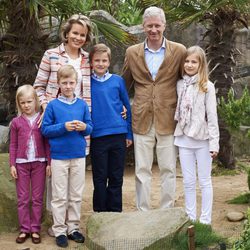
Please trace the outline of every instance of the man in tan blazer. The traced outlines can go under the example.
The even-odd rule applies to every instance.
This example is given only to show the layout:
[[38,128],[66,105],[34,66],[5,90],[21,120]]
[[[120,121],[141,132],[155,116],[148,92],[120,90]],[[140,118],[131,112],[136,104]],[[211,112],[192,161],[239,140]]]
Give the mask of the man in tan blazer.
[[155,7],[150,7],[145,10],[143,17],[143,26],[146,37],[144,42],[129,47],[126,52],[123,70],[123,76],[126,82],[128,89],[134,87],[135,92],[132,110],[132,123],[134,135],[135,159],[136,171],[136,205],[139,210],[146,211],[150,209],[150,195],[153,157],[154,147],[156,146],[157,159],[160,171],[161,183],[161,208],[174,207],[176,179],[176,149],[173,143],[174,139],[173,134],[175,128],[174,115],[177,101],[176,88],[177,81],[180,76],[180,68],[187,49],[181,44],[167,40],[163,35],[165,29],[166,23],[165,15],[162,9]]

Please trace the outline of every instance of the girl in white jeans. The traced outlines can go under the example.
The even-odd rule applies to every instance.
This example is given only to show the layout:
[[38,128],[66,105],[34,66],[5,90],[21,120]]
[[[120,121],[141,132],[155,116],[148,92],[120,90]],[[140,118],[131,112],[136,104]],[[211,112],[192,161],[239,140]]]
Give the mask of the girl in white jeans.
[[185,197],[185,202],[186,212],[191,220],[196,220],[196,164],[197,166],[198,178],[202,196],[201,213],[199,221],[205,224],[211,224],[213,196],[213,191],[211,178],[212,160],[217,156],[219,149],[219,133],[217,113],[215,89],[213,83],[208,80],[208,67],[205,53],[203,49],[198,46],[192,46],[187,51],[186,57],[183,64],[182,77],[177,83],[178,101],[174,119],[178,122],[175,131],[175,145],[179,147],[179,154],[183,178]]

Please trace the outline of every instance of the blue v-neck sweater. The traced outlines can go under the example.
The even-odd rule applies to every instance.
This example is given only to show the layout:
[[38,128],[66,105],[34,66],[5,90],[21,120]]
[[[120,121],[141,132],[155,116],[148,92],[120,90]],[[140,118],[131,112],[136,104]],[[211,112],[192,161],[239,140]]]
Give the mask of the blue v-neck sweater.
[[[42,134],[49,139],[50,148],[51,154],[52,159],[64,160],[85,157],[85,153],[86,141],[84,137],[90,134],[92,130],[92,123],[91,118],[88,107],[85,101],[77,98],[77,100],[75,103],[71,104],[64,103],[57,99],[53,100],[47,105],[44,116],[41,128]],[[87,126],[85,131],[67,131],[65,126],[65,122],[71,121],[78,120],[84,122]]]
[[[104,81],[98,81],[91,77],[91,88],[92,108],[91,115],[94,128],[91,135],[93,138],[108,135],[120,134],[127,133],[127,139],[132,140],[131,115],[131,110],[130,106],[129,99],[125,86],[125,82],[123,78],[115,74],[114,73],[111,77]],[[127,110],[127,119],[122,119],[121,113],[123,110],[123,104]]]

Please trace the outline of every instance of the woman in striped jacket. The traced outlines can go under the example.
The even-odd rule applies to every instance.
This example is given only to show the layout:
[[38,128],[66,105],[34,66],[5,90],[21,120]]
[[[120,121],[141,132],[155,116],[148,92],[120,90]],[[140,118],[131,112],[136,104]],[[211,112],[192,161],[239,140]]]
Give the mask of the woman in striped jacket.
[[[58,47],[47,50],[44,54],[34,83],[34,87],[37,93],[43,112],[39,121],[39,125],[41,125],[44,112],[48,103],[59,95],[59,87],[57,79],[57,72],[62,65],[72,65],[75,69],[77,73],[77,84],[75,92],[76,97],[84,99],[87,103],[91,111],[91,107],[90,72],[89,56],[87,52],[82,49],[82,47],[91,41],[92,34],[91,23],[89,19],[85,16],[80,14],[75,14],[68,19],[62,29],[61,34],[62,42]],[[47,179],[47,198],[46,204],[47,210],[51,211],[51,179]],[[90,138],[89,136],[85,138],[87,143],[86,152],[86,156],[89,152]],[[52,237],[53,235],[51,228],[49,228],[48,232]]]

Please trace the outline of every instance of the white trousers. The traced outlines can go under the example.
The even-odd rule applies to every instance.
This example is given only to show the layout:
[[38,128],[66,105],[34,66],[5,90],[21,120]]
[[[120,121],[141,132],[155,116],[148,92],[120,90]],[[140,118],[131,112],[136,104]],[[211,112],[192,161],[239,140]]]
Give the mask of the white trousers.
[[144,135],[134,134],[135,162],[136,170],[135,168],[136,182],[136,203],[137,209],[142,211],[146,211],[150,209],[150,196],[151,188],[152,170],[151,172],[152,167],[154,152],[154,147],[156,144],[156,152],[158,164],[160,170],[161,186],[161,208],[166,208],[174,206],[176,183],[176,148],[174,145],[174,139],[173,135],[160,135],[156,133],[154,126],[153,125],[148,134]]
[[[65,160],[51,160],[52,180],[52,200],[51,204],[53,217],[53,224],[52,229],[56,237],[63,234],[66,235],[70,233],[75,230],[79,230],[80,221],[81,213],[81,206],[83,193],[85,182],[85,158],[75,158],[77,159]],[[66,210],[67,212],[67,218],[66,215]]]
[[213,191],[211,178],[212,160],[209,152],[209,148],[207,144],[207,147],[197,148],[193,149],[189,148],[179,147],[179,154],[182,172],[183,176],[183,180],[185,196],[185,205],[187,214],[191,220],[196,220],[196,162],[197,164],[198,176],[199,186],[201,190],[202,199],[201,203],[201,213],[199,221],[204,224],[211,224],[212,209],[213,197]]

